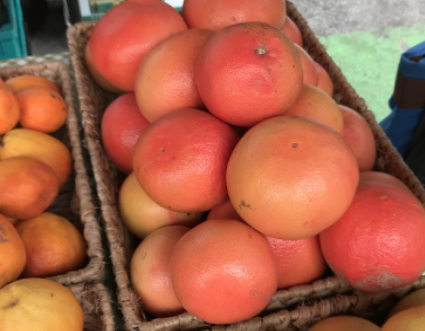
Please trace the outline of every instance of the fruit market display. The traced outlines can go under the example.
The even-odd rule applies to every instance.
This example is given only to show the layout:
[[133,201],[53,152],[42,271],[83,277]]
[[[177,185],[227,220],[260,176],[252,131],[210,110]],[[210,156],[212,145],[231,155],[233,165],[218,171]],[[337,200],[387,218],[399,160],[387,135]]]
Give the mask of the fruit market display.
[[[280,0],[258,1],[219,0],[213,1],[185,0],[181,13],[160,0],[128,0],[112,8],[94,25],[84,52],[87,69],[100,87],[115,94],[115,100],[106,107],[101,123],[102,141],[106,154],[124,178],[117,194],[117,203],[122,222],[138,240],[129,268],[132,287],[144,312],[151,318],[170,317],[185,311],[210,324],[236,323],[258,315],[267,307],[276,291],[314,281],[328,272],[344,279],[355,289],[370,293],[389,292],[413,283],[425,270],[425,209],[419,200],[398,178],[375,169],[377,147],[374,135],[367,122],[357,111],[335,101],[333,83],[329,74],[303,47],[302,34],[286,15],[285,2]],[[355,320],[373,330],[380,328],[365,320]],[[336,331],[338,322],[331,322]]]
[[67,145],[54,135],[65,125],[67,114],[67,105],[58,86],[44,77],[33,75],[19,75],[1,81],[0,90],[0,273],[0,329],[17,331],[22,330],[58,330],[81,331],[83,327],[83,310],[73,293],[65,286],[46,278],[78,270],[86,264],[86,244],[82,234],[76,226],[64,217],[48,211],[66,187],[73,168],[71,152]]

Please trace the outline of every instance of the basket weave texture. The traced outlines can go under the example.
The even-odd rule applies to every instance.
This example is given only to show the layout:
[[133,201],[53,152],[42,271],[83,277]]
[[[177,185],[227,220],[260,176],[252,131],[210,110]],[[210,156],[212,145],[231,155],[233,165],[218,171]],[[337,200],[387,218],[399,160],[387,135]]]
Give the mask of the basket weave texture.
[[[67,36],[71,62],[74,70],[83,123],[98,193],[106,233],[111,252],[111,259],[118,290],[118,297],[127,330],[166,330],[199,329],[228,330],[305,330],[314,322],[331,315],[345,313],[361,314],[376,313],[374,307],[383,304],[385,300],[394,302],[394,297],[399,297],[414,289],[422,287],[425,280],[422,278],[412,285],[400,290],[396,294],[372,295],[353,290],[344,280],[332,276],[277,292],[270,303],[260,315],[239,323],[228,325],[210,325],[188,313],[184,313],[174,317],[150,319],[143,311],[131,287],[129,276],[129,262],[134,246],[131,235],[121,221],[117,207],[117,196],[120,180],[120,174],[108,159],[102,146],[100,135],[100,125],[104,109],[116,96],[101,89],[92,79],[84,63],[84,50],[95,23],[91,22],[76,23],[68,29]],[[402,180],[421,201],[425,203],[425,192],[422,186],[411,170],[406,165],[376,121],[373,114],[348,82],[339,68],[332,60],[309,27],[306,21],[291,2],[287,1],[287,12],[301,30],[304,40],[305,48],[313,58],[327,70],[333,80],[335,89],[334,100],[359,112],[368,122],[373,132],[377,145],[377,155],[375,170],[384,171]]]
[[111,306],[110,297],[106,288],[101,282],[87,282],[83,283],[70,285],[68,287],[73,293],[82,307],[84,314],[84,331],[115,331],[115,324]]

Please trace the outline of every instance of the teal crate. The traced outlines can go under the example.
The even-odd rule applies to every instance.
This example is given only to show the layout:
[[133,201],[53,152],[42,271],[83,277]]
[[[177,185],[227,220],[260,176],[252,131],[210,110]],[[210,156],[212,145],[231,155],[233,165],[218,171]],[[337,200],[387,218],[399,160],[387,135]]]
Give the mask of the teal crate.
[[7,0],[6,2],[7,12],[6,21],[0,28],[0,60],[22,57],[28,55],[26,43],[26,39],[25,32],[23,24],[23,17],[20,2],[19,0]]
[[[88,0],[89,2],[90,9],[91,13],[91,15],[81,17],[81,21],[96,21],[100,19],[109,9],[126,0]],[[181,11],[182,7],[180,6],[174,6],[172,5],[176,10]]]

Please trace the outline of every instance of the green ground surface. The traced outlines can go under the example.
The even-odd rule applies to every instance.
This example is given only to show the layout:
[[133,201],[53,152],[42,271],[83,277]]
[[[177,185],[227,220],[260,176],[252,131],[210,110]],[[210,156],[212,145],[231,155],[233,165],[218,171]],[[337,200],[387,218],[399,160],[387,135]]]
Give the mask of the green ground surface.
[[355,89],[360,96],[364,98],[369,108],[375,115],[377,121],[380,121],[389,114],[388,100],[392,93],[394,86],[396,74],[401,54],[409,48],[421,42],[425,41],[425,24],[422,23],[411,27],[404,27],[390,28],[360,32],[354,32],[346,34],[334,35],[319,38],[320,42],[325,46],[329,54],[340,68],[349,82]]

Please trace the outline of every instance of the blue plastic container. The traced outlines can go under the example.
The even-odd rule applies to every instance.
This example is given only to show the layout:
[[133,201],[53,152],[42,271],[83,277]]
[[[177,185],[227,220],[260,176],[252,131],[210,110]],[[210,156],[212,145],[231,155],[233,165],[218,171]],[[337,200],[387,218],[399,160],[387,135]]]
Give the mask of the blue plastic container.
[[23,57],[28,55],[27,50],[26,39],[25,32],[23,24],[23,17],[20,2],[19,0],[6,0],[7,14],[6,23],[0,27],[0,60]]

